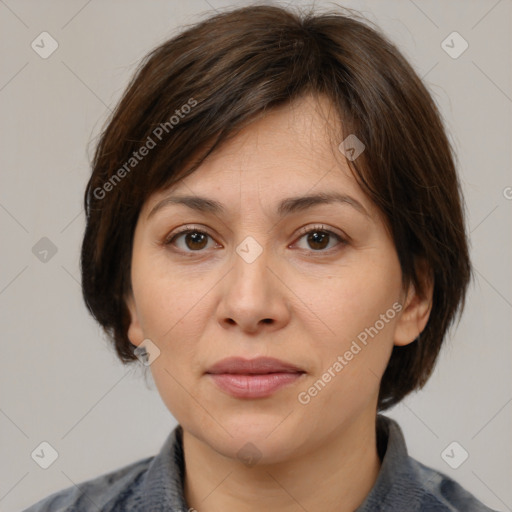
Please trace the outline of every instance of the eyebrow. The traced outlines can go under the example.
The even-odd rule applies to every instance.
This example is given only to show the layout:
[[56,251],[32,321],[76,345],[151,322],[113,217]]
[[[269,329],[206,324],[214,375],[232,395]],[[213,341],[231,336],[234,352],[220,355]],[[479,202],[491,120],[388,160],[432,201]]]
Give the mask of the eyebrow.
[[[310,195],[287,198],[281,201],[276,209],[278,217],[284,217],[293,213],[300,212],[315,206],[320,205],[337,203],[350,205],[360,213],[369,218],[371,217],[361,203],[354,198],[348,195],[335,192],[322,192]],[[191,209],[201,212],[214,214],[219,216],[226,213],[224,206],[218,201],[199,196],[168,196],[156,204],[148,214],[147,219],[151,217],[159,210],[170,205],[177,204],[184,205]]]

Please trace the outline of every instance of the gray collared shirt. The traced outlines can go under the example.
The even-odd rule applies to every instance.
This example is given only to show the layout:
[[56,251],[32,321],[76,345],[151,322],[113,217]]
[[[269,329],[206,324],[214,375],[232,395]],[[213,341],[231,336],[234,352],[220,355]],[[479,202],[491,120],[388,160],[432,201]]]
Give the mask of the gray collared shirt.
[[[114,512],[129,511],[144,512],[195,512],[186,504],[183,492],[184,462],[182,439],[182,429],[179,424],[169,435],[157,456],[149,457],[82,483],[57,492],[29,507],[23,512],[56,512],[60,511],[87,512],[91,511]],[[382,415],[377,415],[377,446],[382,463],[378,477],[372,489],[356,512],[496,512],[484,505],[452,479],[445,475],[420,463],[408,455],[404,437],[398,424],[392,419]]]

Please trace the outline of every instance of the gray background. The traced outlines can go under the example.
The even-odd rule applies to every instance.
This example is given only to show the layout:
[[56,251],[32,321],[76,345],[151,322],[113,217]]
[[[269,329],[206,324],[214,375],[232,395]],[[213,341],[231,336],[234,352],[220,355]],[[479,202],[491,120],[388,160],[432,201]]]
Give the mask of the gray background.
[[[2,239],[0,278],[1,343],[0,402],[0,511],[17,511],[58,490],[156,453],[176,422],[161,401],[152,381],[143,381],[141,367],[122,367],[82,302],[79,271],[79,249],[84,227],[82,201],[93,145],[109,111],[120,97],[139,60],[153,47],[178,32],[180,26],[201,20],[212,10],[248,3],[196,0],[185,3],[174,1],[24,1],[0,0],[1,67],[0,80],[1,129],[0,220]],[[422,462],[448,474],[497,511],[512,510],[512,454],[510,438],[512,420],[511,351],[511,240],[510,217],[512,205],[511,146],[511,1],[402,1],[346,1],[342,5],[360,10],[386,32],[424,78],[442,112],[459,157],[462,182],[468,206],[468,218],[476,280],[470,288],[467,307],[457,330],[452,330],[435,371],[427,386],[388,413],[402,425],[411,455]],[[60,455],[48,469],[41,469],[30,456],[42,441],[48,441]],[[469,453],[469,457],[457,470],[447,466],[440,453],[455,440]],[[30,46],[43,30],[49,32],[60,46],[51,56],[44,60]],[[440,43],[455,30],[469,43],[469,48],[455,60],[444,51]],[[46,236],[58,249],[43,262],[33,251],[34,244]],[[317,2],[328,7],[336,4]]]

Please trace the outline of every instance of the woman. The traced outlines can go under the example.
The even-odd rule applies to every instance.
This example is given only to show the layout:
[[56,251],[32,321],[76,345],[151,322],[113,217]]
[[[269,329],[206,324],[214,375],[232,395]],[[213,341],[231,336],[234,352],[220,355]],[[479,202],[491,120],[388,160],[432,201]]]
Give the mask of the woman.
[[178,422],[159,454],[54,494],[27,510],[59,510],[336,511],[490,511],[452,479],[409,458],[399,425],[381,413],[424,385],[432,371],[448,328],[462,311],[471,274],[461,192],[451,149],[436,107],[424,85],[397,49],[376,29],[341,13],[301,15],[276,6],[251,6],[216,15],[159,46],[145,58],[99,140],[85,197],[87,225],[82,248],[82,281],[85,304],[110,337],[122,362],[141,362],[150,369],[163,401]]

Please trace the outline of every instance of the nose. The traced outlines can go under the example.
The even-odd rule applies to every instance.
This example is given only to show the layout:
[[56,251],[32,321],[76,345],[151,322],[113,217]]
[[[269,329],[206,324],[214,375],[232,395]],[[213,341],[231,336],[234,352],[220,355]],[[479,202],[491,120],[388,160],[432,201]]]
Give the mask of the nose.
[[[287,291],[290,293],[279,277],[279,270],[277,264],[270,254],[270,250],[264,249],[258,244],[260,253],[254,258],[254,250],[258,247],[254,243],[248,245],[240,244],[232,258],[233,264],[218,290],[222,295],[219,302],[218,313],[218,322],[226,329],[238,329],[249,334],[254,334],[262,330],[268,333],[280,329],[289,321],[290,311]],[[252,257],[246,257],[253,251]],[[243,251],[249,247],[249,251]]]

